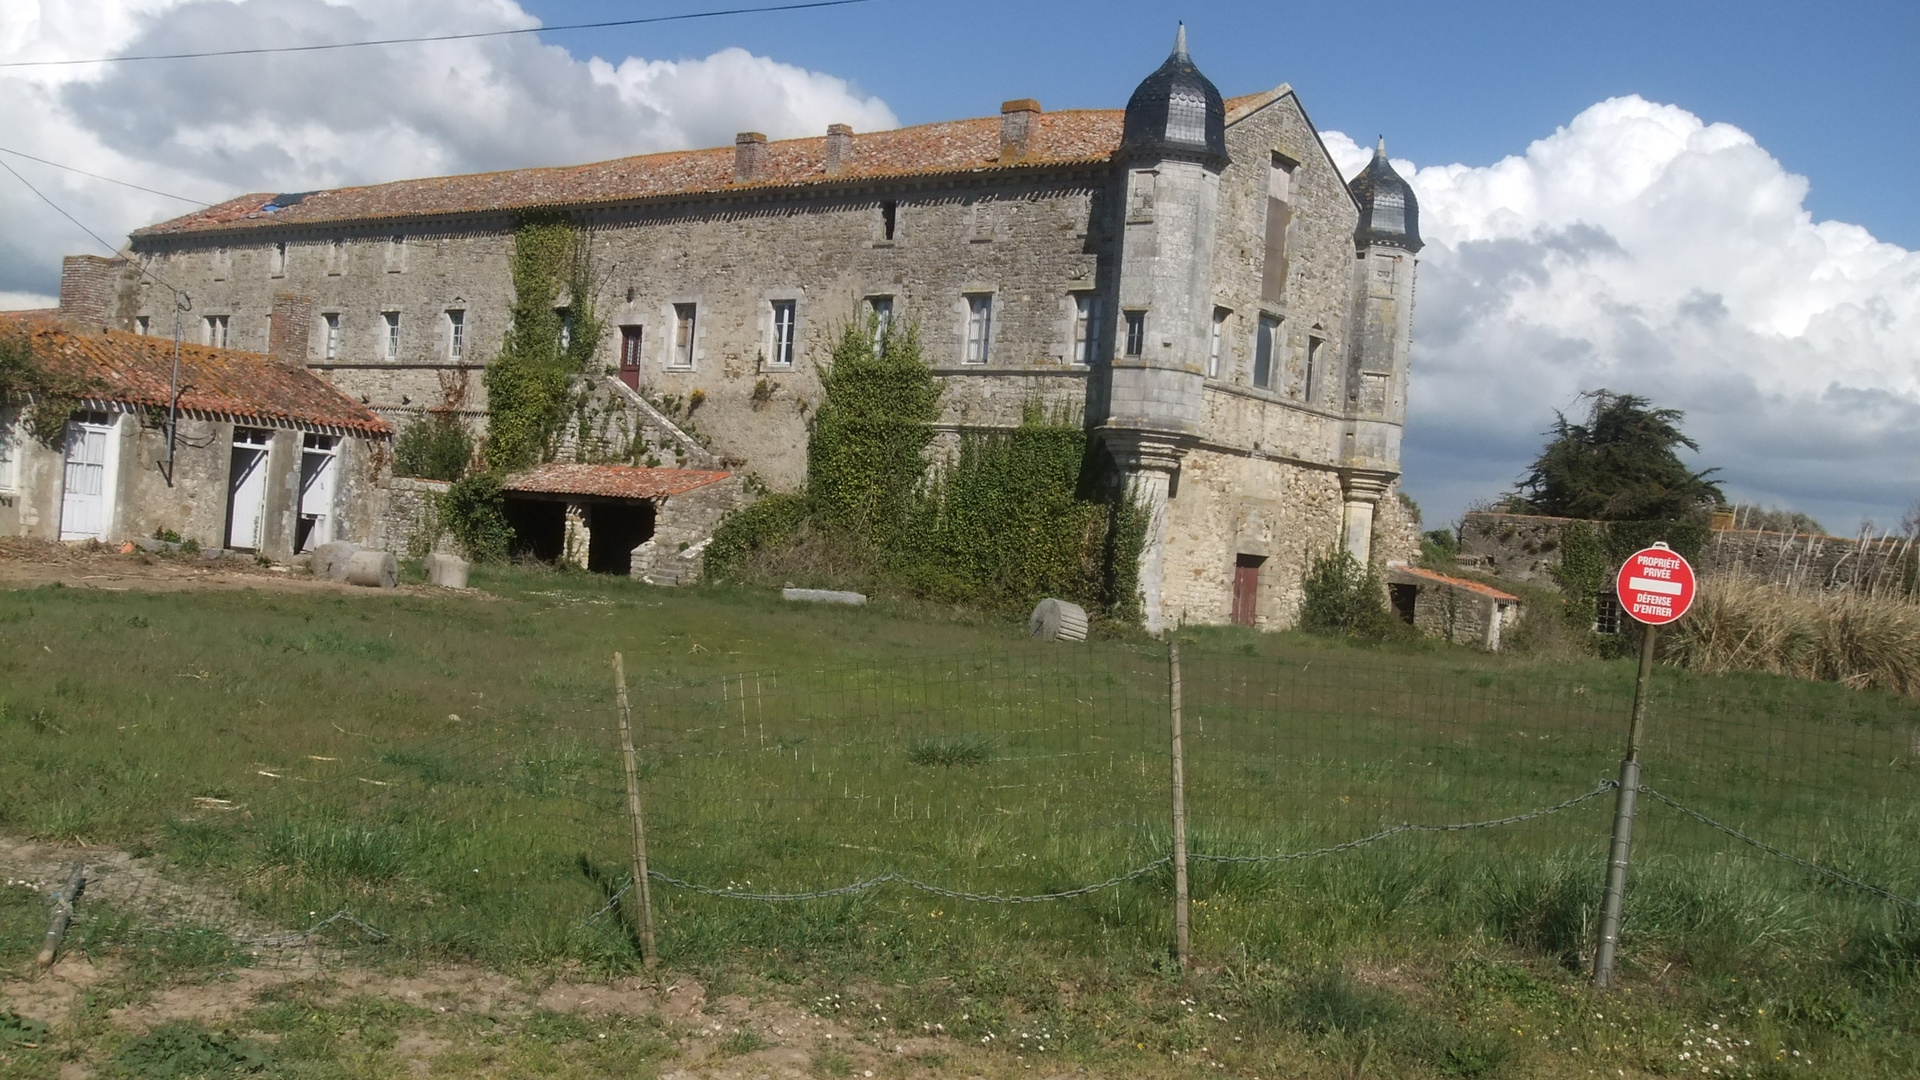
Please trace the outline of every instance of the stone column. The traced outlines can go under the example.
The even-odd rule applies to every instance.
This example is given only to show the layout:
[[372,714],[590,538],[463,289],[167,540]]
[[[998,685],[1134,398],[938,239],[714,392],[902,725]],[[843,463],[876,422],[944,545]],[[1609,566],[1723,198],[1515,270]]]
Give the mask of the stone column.
[[1105,438],[1123,477],[1125,497],[1134,500],[1147,511],[1148,521],[1139,563],[1139,581],[1144,626],[1149,634],[1158,634],[1170,624],[1164,601],[1165,571],[1164,565],[1168,534],[1168,506],[1185,448],[1179,441],[1162,434],[1142,432],[1108,432]]
[[1395,474],[1374,470],[1344,469],[1340,472],[1344,502],[1342,540],[1346,551],[1363,566],[1370,562],[1374,514],[1377,503],[1391,485]]
[[585,504],[567,503],[565,510],[565,524],[562,561],[574,563],[583,570],[589,567],[590,541],[589,513]]

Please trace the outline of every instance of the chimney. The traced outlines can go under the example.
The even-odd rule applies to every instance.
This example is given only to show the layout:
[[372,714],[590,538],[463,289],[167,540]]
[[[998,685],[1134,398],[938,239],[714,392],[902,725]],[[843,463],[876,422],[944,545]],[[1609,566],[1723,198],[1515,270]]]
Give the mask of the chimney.
[[828,175],[837,175],[844,171],[852,154],[853,130],[850,125],[839,123],[829,125],[826,143],[826,161],[825,170]]
[[106,327],[112,314],[120,269],[126,263],[121,259],[87,255],[66,256],[63,260],[59,299],[59,309],[62,317],[89,332],[97,332]]
[[734,182],[739,183],[756,181],[763,178],[767,139],[764,134],[756,132],[741,132],[736,137],[736,148]]
[[1037,149],[1035,145],[1041,106],[1034,99],[1017,99],[1004,102],[1001,109],[1002,117],[999,162],[1008,163],[1024,159]]
[[268,353],[275,361],[292,366],[305,367],[309,356],[311,321],[314,301],[309,297],[283,293],[274,295],[270,312]]

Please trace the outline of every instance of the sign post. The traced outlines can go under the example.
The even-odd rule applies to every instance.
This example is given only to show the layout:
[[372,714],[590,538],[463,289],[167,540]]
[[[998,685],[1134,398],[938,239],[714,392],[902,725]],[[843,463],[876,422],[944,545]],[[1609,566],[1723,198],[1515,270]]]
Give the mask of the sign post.
[[1616,595],[1624,613],[1644,625],[1626,754],[1622,761],[1593,976],[1597,988],[1610,989],[1613,983],[1639,777],[1639,754],[1647,706],[1647,697],[1659,627],[1677,620],[1691,607],[1697,591],[1694,571],[1686,559],[1661,542],[1632,554],[1622,565],[1616,579]]

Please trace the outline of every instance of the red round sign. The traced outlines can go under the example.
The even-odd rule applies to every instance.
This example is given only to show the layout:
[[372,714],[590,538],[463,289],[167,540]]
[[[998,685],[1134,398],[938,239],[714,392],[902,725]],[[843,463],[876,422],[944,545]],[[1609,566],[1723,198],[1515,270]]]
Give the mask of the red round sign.
[[1693,602],[1697,592],[1694,571],[1686,559],[1661,542],[1632,554],[1623,564],[1616,579],[1616,595],[1623,610],[1632,618],[1642,623],[1656,626],[1670,623],[1684,615]]

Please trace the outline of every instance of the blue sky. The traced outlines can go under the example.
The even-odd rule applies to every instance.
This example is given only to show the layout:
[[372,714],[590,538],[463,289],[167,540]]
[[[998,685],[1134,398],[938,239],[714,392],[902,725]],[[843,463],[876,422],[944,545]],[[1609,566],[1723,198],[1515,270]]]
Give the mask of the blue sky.
[[[1907,249],[1920,249],[1920,124],[1920,2],[1788,3],[1778,0],[1575,3],[1374,1],[1362,3],[1221,2],[1189,4],[1071,0],[876,0],[845,8],[547,36],[579,55],[691,58],[731,45],[841,77],[886,101],[905,124],[991,113],[1005,97],[1033,96],[1048,108],[1117,106],[1167,52],[1176,19],[1188,22],[1195,59],[1227,94],[1251,92],[1285,80],[1298,90],[1318,125],[1360,137],[1385,132],[1395,154],[1421,162],[1489,163],[1524,148],[1596,101],[1628,93],[1675,105],[1748,131],[1788,169],[1813,180],[1808,206],[1817,217],[1852,221]],[[728,6],[722,3],[635,4],[624,0],[530,0],[522,5],[548,24]]]
[[[208,61],[0,69],[1,146],[210,202],[244,192],[296,191],[417,176],[586,161],[730,141],[742,129],[786,137],[991,114],[1005,98],[1037,97],[1046,108],[1117,107],[1169,51],[1177,19],[1188,21],[1194,58],[1228,95],[1292,84],[1349,176],[1380,133],[1422,201],[1422,255],[1405,451],[1405,485],[1437,524],[1509,488],[1537,452],[1555,410],[1577,410],[1580,392],[1605,387],[1685,410],[1697,467],[1720,467],[1730,497],[1808,511],[1837,533],[1896,523],[1920,494],[1920,135],[1920,4],[1748,2],[1217,4],[875,0],[849,7],[605,30]],[[0,0],[0,54],[38,59],[445,34],[704,10],[736,0]],[[50,304],[62,256],[97,246],[11,178],[0,174],[0,308]],[[11,162],[103,237],[182,213],[183,204],[18,159]]]

